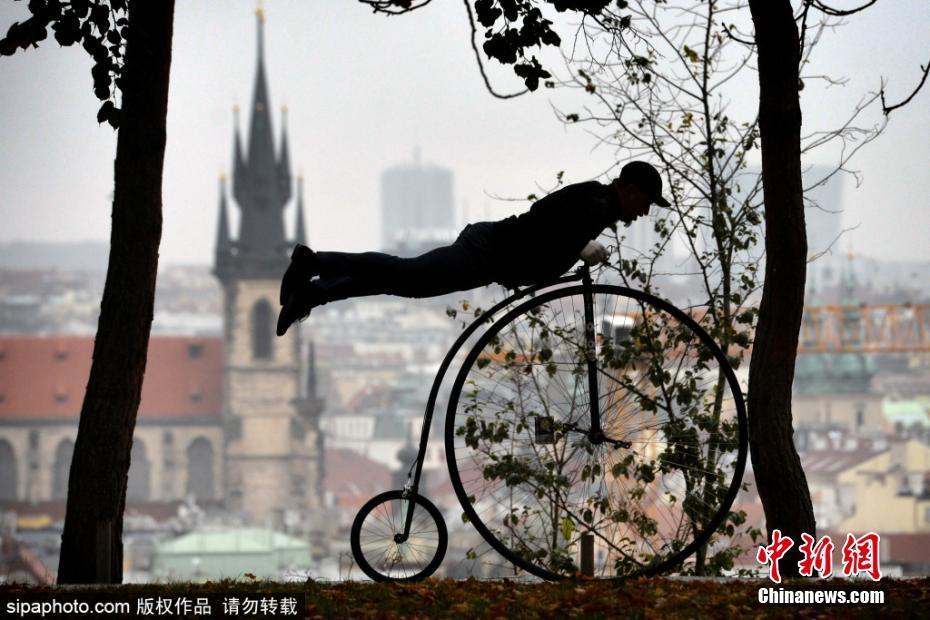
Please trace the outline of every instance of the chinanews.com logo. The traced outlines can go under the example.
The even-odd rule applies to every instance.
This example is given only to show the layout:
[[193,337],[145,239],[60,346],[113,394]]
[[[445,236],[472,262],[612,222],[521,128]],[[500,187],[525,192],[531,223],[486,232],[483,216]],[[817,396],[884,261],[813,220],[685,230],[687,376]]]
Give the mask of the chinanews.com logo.
[[[847,577],[858,577],[864,574],[877,583],[881,578],[879,554],[880,536],[876,533],[870,532],[858,538],[848,533],[842,549],[842,576]],[[833,556],[834,544],[828,535],[817,541],[809,534],[802,533],[802,543],[798,548],[803,557],[798,563],[800,576],[811,577],[815,572],[822,578],[830,578],[833,574]],[[794,545],[792,538],[782,535],[780,530],[774,529],[771,544],[759,547],[756,558],[761,565],[769,564],[769,579],[775,583],[781,583],[782,579],[779,569],[779,561]]]
[[[792,589],[765,587],[758,590],[759,603],[789,604],[793,603],[842,604],[859,604],[884,603],[884,591],[876,589],[851,591],[840,589],[826,590]],[[882,577],[880,565],[880,535],[871,531],[859,536],[848,533],[841,549],[841,567],[835,575],[849,578],[868,579],[877,583]],[[818,577],[825,579],[834,576],[834,551],[836,547],[830,536],[824,536],[818,540],[804,532],[798,550],[802,557],[798,562],[798,573],[803,577]],[[760,565],[768,565],[768,577],[775,584],[782,584],[782,577],[778,563],[796,543],[791,537],[782,535],[781,531],[777,529],[772,532],[771,543],[758,548],[756,558]]]

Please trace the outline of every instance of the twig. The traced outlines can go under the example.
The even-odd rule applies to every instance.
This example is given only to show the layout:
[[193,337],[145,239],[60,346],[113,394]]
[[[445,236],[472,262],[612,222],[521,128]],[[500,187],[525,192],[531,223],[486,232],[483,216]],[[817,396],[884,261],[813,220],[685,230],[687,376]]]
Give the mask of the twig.
[[828,15],[840,17],[847,16],[863,11],[877,2],[877,0],[870,0],[863,5],[854,9],[846,10],[841,10],[830,7],[819,0],[811,0],[810,5]]
[[408,6],[403,6],[403,3],[396,0],[359,0],[357,1],[372,7],[374,13],[383,13],[389,15],[397,15],[411,12],[429,4],[433,0],[421,0],[418,2],[410,1]]
[[732,25],[729,25],[725,23],[722,23],[723,30],[727,34],[729,38],[735,41],[748,46],[756,46],[755,42],[740,38],[733,34],[731,30]]
[[901,107],[908,104],[921,89],[927,80],[928,72],[930,72],[930,62],[926,66],[922,65],[920,67],[923,72],[920,82],[914,91],[903,101],[897,104],[887,107],[885,99],[884,88],[882,87],[880,91],[882,106],[882,110],[885,116],[889,116],[890,112]]

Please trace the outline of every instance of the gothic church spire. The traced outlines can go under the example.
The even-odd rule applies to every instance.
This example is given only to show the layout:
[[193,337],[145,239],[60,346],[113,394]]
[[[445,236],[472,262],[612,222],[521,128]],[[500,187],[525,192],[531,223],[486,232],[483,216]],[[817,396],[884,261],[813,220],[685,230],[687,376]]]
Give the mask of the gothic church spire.
[[256,69],[249,118],[247,144],[243,144],[240,134],[237,113],[235,122],[232,185],[235,203],[240,212],[238,231],[235,241],[230,241],[228,254],[234,253],[233,268],[229,273],[238,277],[278,278],[286,266],[291,242],[286,238],[283,213],[292,196],[289,148],[285,126],[283,122],[280,149],[276,154],[271,114],[272,109],[266,75],[264,45],[264,13],[260,8],[256,13],[257,42],[256,51]]

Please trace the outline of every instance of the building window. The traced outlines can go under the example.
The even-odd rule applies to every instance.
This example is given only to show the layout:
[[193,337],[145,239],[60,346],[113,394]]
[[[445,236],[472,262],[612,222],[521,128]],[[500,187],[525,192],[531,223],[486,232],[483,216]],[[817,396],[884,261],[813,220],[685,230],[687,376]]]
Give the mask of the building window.
[[863,405],[857,403],[855,411],[856,427],[857,430],[861,429],[864,424],[865,413]]
[[252,355],[253,359],[267,360],[272,358],[272,327],[273,315],[271,307],[269,303],[266,299],[260,299],[253,307],[251,317]]
[[0,501],[14,501],[18,500],[17,493],[18,469],[12,445],[4,439],[0,439],[0,472],[4,472],[0,476]]
[[198,359],[202,358],[204,352],[204,348],[203,344],[199,343],[190,343],[188,346],[188,359]]
[[140,441],[134,438],[131,451],[126,496],[127,500],[142,501],[147,501],[150,497],[150,464],[146,454],[145,445]]
[[40,466],[39,441],[39,432],[34,429],[29,431],[28,440],[28,447],[27,460],[29,471],[34,472],[38,471]]
[[187,450],[187,493],[193,495],[200,500],[209,500],[214,498],[213,450],[209,441],[201,437],[193,441]]
[[52,499],[59,500],[67,498],[69,474],[73,455],[74,444],[71,440],[65,439],[60,442],[56,450],[56,454],[53,471]]

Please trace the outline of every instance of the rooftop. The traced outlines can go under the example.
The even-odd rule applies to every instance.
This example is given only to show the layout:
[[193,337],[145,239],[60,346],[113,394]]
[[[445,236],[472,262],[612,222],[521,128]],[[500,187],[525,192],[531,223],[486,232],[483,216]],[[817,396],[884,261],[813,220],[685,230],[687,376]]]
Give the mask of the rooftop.
[[[94,342],[91,336],[13,336],[0,338],[0,419],[78,419],[90,371]],[[151,418],[219,417],[221,409],[222,363],[222,339],[209,337],[166,337],[151,337],[139,413],[140,419]]]

